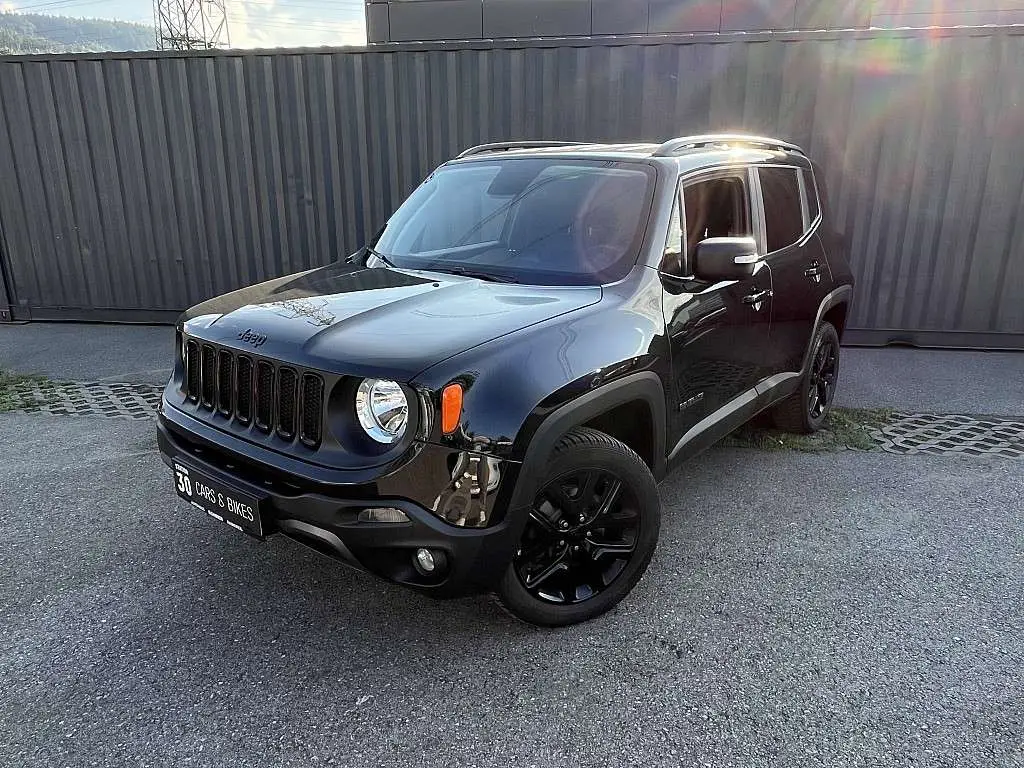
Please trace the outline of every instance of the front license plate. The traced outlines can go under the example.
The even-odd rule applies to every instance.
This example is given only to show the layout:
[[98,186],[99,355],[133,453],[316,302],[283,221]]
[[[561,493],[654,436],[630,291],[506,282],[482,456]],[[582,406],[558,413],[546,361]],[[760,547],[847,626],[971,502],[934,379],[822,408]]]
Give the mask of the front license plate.
[[235,529],[262,539],[264,535],[260,511],[260,500],[252,495],[213,479],[196,470],[174,461],[174,480],[176,493],[197,509]]

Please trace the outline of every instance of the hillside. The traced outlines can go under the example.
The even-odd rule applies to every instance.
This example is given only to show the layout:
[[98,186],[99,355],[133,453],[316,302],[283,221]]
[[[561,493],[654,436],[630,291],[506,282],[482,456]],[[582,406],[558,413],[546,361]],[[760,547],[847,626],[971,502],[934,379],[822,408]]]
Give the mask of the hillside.
[[154,29],[146,25],[99,19],[77,19],[68,17],[17,13],[0,13],[0,54],[22,54],[101,51],[146,50],[154,48]]

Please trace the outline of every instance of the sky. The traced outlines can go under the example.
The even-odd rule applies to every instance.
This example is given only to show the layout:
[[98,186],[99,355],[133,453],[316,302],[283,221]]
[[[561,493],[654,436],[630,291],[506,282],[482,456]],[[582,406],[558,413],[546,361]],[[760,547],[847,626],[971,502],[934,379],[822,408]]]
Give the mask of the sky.
[[[292,47],[334,45],[365,45],[365,21],[363,0],[226,0],[231,47]],[[0,10],[30,13],[41,13],[68,16],[110,19],[153,24],[153,0],[0,0]]]

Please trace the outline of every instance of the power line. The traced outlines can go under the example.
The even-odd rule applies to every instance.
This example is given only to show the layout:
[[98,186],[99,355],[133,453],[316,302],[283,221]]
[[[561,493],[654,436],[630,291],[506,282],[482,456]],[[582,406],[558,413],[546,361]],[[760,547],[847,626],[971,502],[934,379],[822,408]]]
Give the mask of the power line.
[[109,0],[48,0],[50,1],[25,6],[21,6],[13,10],[13,15],[21,15],[28,11],[43,8],[61,10],[70,9],[81,6],[94,5],[107,2]]

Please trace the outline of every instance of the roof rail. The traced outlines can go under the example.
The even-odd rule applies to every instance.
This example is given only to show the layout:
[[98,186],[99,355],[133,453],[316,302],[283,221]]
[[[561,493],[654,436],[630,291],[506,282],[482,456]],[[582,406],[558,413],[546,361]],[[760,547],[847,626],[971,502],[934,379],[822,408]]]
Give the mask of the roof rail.
[[579,146],[583,142],[561,141],[554,141],[541,140],[537,141],[515,141],[491,143],[474,146],[467,149],[456,157],[461,158],[488,152],[505,151],[520,149],[540,148],[566,146]]
[[800,153],[805,154],[800,146],[778,139],[741,134],[730,134],[724,133],[700,135],[671,139],[665,142],[654,152],[652,156],[661,157],[673,156],[682,150],[704,147],[716,144],[739,144]]

